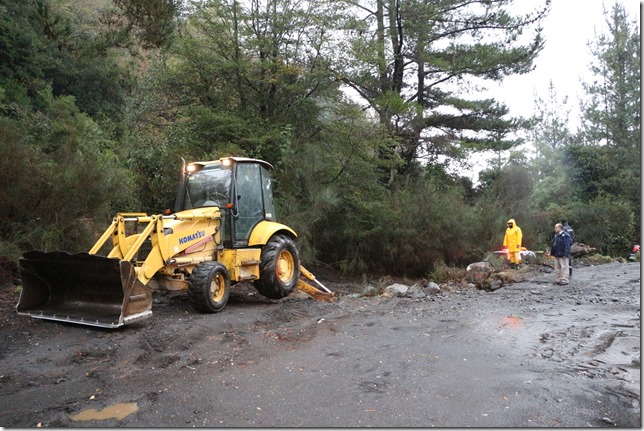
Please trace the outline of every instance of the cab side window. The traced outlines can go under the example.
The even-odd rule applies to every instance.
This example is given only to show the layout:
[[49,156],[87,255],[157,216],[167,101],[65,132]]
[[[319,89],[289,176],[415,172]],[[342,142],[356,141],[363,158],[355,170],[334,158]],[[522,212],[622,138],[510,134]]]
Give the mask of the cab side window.
[[265,218],[267,220],[276,221],[276,217],[272,191],[273,183],[269,170],[262,166],[261,169],[262,183]]
[[248,241],[250,233],[255,224],[264,219],[263,197],[262,182],[260,172],[260,166],[255,163],[238,163],[237,167],[235,199],[236,203],[235,214],[236,215],[234,223],[235,227],[235,241]]

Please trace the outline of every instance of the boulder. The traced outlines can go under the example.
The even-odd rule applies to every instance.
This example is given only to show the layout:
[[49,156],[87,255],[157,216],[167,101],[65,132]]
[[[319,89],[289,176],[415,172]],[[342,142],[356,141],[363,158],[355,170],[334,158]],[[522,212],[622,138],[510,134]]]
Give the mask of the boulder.
[[571,249],[571,255],[574,257],[580,257],[585,256],[585,255],[594,253],[597,251],[596,248],[586,245],[582,243],[573,243]]
[[500,271],[502,272],[495,273],[490,276],[490,283],[494,280],[498,280],[502,282],[502,284],[511,283],[515,283],[519,281],[517,276],[516,273],[509,271]]
[[363,291],[362,290],[361,296],[366,297],[378,296],[378,288],[374,287],[376,286],[369,285],[368,286],[367,285]]
[[409,287],[405,285],[397,283],[385,287],[383,295],[385,296],[396,297],[405,297],[409,289]]
[[442,291],[440,287],[437,283],[433,282],[428,282],[424,287],[424,292],[427,294],[432,295],[436,295],[440,293]]
[[408,297],[414,299],[421,299],[426,297],[427,295],[422,289],[420,285],[416,284],[413,284],[409,289],[406,295]]
[[486,286],[488,279],[494,270],[491,264],[487,262],[476,262],[468,265],[465,278],[467,282],[475,284],[480,287]]

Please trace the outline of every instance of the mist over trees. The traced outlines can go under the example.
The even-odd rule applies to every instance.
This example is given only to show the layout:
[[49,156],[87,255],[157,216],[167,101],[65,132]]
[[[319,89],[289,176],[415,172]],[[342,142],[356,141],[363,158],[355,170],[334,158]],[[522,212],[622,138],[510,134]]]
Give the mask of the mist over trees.
[[[514,118],[499,100],[476,98],[478,88],[510,75],[528,73],[544,45],[540,26],[549,11],[549,1],[535,2],[532,13],[515,15],[508,0],[335,0],[207,0],[40,0],[33,2],[0,1],[0,207],[0,254],[14,258],[29,249],[86,251],[118,210],[158,213],[172,206],[181,160],[209,160],[231,155],[261,158],[275,165],[277,217],[299,232],[304,261],[353,272],[369,271],[424,276],[437,265],[465,265],[500,247],[507,218],[515,218],[524,231],[524,246],[537,250],[547,248],[554,223],[565,217],[575,229],[577,240],[597,247],[604,253],[619,256],[640,240],[640,31],[619,3],[606,8],[605,27],[589,45],[594,57],[592,81],[585,83],[581,129],[568,130],[568,100],[554,88],[535,97],[536,118]],[[474,185],[466,175],[456,174],[470,155],[485,151],[510,154],[480,173],[480,184]]]

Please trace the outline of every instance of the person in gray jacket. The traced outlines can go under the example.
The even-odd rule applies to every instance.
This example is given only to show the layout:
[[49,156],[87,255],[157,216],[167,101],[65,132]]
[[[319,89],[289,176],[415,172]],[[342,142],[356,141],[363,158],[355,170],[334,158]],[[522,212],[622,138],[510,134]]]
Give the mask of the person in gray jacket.
[[[562,220],[561,223],[563,227],[564,231],[568,233],[571,238],[571,247],[575,240],[574,234],[574,231],[571,227],[566,220]],[[569,275],[571,278],[573,270],[572,261],[572,251],[569,258]]]

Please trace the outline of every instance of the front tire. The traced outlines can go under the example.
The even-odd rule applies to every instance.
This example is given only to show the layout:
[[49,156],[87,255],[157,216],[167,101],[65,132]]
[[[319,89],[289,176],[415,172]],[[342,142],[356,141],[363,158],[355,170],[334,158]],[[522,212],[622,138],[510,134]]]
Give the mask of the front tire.
[[230,276],[225,266],[218,262],[205,262],[198,265],[192,272],[188,294],[189,299],[194,309],[197,311],[205,313],[214,313],[219,311],[224,308],[230,295]]
[[273,235],[262,249],[260,264],[260,278],[254,282],[256,288],[261,295],[271,299],[280,299],[289,295],[293,290],[297,284],[300,273],[299,267],[300,265],[298,251],[293,241],[290,237],[283,235]]

